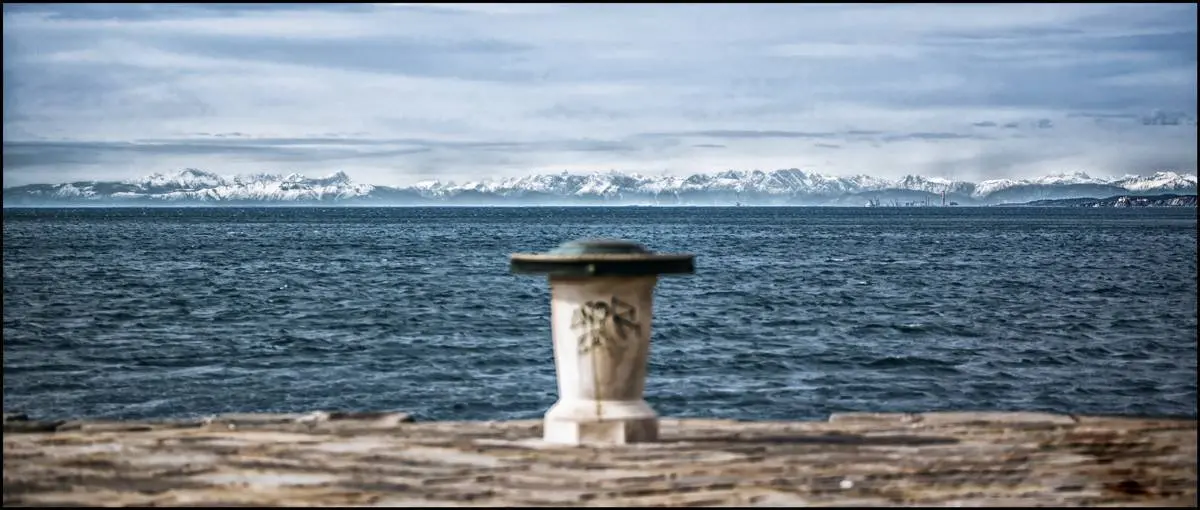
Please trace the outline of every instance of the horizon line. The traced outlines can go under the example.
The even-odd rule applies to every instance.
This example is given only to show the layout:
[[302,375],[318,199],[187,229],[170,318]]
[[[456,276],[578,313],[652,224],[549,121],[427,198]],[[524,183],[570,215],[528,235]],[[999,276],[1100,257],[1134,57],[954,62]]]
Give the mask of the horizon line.
[[1078,176],[1111,182],[1131,177],[1149,177],[1164,173],[1172,173],[1183,176],[1200,176],[1198,169],[1159,169],[1136,173],[1126,173],[1120,176],[1109,177],[1093,175],[1086,171],[1065,171],[1048,173],[1035,177],[1018,178],[1004,177],[970,180],[925,175],[918,173],[907,173],[895,178],[877,177],[868,173],[828,173],[794,167],[765,170],[758,169],[746,170],[733,169],[704,171],[676,174],[665,171],[656,174],[634,171],[611,169],[603,171],[577,171],[534,172],[519,176],[501,177],[491,177],[463,180],[422,179],[407,185],[387,185],[356,181],[345,170],[337,170],[315,177],[299,172],[274,172],[268,171],[245,173],[227,174],[191,167],[186,167],[173,174],[160,171],[134,178],[103,180],[102,179],[31,183],[2,187],[6,190],[30,186],[58,186],[80,183],[100,183],[111,182],[137,184],[157,176],[174,177],[193,171],[214,176],[224,180],[248,177],[289,177],[293,175],[305,180],[320,180],[343,174],[351,184],[363,184],[376,187],[402,188],[414,188],[423,183],[450,185],[480,184],[544,176],[571,176],[580,177],[616,175],[654,179],[661,178],[673,178],[684,179],[699,175],[708,176],[729,172],[752,174],[757,173],[768,174],[787,171],[796,171],[809,175],[838,178],[864,177],[891,182],[902,181],[910,177],[917,177],[928,180],[942,180],[951,183],[979,184],[990,181],[1010,180],[1015,181],[1028,181],[1045,177]]

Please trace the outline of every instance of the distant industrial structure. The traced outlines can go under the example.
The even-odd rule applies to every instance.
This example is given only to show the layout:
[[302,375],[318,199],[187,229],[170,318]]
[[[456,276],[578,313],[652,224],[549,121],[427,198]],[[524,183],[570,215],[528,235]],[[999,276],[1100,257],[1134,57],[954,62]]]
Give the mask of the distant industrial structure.
[[[928,199],[917,201],[909,201],[902,204],[895,200],[886,206],[893,207],[929,207],[933,206]],[[940,207],[960,205],[958,203],[953,201],[947,202],[945,189],[940,193],[941,199]],[[878,198],[869,198],[865,207],[879,207],[883,206]]]

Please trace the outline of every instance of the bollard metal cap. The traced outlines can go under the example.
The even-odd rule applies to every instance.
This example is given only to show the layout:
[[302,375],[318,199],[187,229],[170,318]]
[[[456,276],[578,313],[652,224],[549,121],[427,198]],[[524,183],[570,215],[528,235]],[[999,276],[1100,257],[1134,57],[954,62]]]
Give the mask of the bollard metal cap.
[[518,274],[546,274],[552,276],[584,277],[603,276],[645,276],[649,275],[694,273],[694,254],[657,254],[637,243],[613,239],[583,239],[567,242],[544,254],[517,253],[510,257],[510,272]]

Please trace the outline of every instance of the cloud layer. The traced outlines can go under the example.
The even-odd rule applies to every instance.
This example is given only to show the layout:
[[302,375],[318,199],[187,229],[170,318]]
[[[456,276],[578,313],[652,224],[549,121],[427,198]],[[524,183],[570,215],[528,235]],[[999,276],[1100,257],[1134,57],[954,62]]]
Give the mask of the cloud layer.
[[653,174],[795,167],[842,175],[864,173],[889,178],[909,173],[968,180],[1078,171],[1101,175],[1196,169],[1196,4],[867,5],[735,4],[680,5],[412,4],[4,5],[4,186],[70,180],[128,178],[187,166],[227,173],[345,170],[360,181],[397,186],[427,179],[499,177],[540,172],[630,170]]

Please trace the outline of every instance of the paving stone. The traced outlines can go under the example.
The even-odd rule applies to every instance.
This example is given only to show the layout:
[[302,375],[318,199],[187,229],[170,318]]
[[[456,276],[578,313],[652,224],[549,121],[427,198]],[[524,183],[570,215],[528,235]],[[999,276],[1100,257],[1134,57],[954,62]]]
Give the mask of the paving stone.
[[343,506],[1196,506],[1196,421],[1075,416],[1040,413],[849,413],[834,415],[829,422],[774,422],[688,419],[660,421],[660,442],[613,446],[564,446],[542,443],[541,421],[413,423],[404,413],[315,413],[291,415],[223,415],[208,419],[161,422],[47,422],[5,416],[3,505],[44,506],[212,505]]

